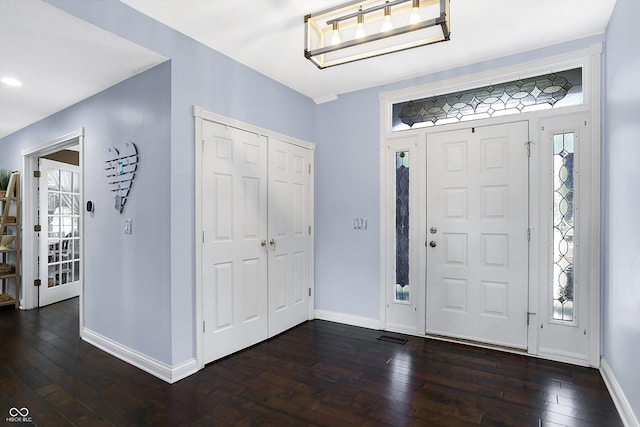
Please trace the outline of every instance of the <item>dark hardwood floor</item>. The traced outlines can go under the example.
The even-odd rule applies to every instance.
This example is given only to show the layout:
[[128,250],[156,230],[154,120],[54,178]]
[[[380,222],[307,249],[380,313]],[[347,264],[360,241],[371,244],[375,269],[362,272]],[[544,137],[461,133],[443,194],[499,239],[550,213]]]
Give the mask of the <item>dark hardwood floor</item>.
[[306,425],[355,426],[622,426],[620,418],[597,370],[409,336],[405,345],[378,340],[382,332],[323,321],[307,322],[273,339],[211,364],[196,374],[170,385],[91,346],[78,338],[78,301],[74,299],[38,310],[26,311],[0,310],[0,421],[5,422],[13,408],[27,408],[32,424],[40,426],[139,426],[207,426],[218,425],[263,426],[301,426]]

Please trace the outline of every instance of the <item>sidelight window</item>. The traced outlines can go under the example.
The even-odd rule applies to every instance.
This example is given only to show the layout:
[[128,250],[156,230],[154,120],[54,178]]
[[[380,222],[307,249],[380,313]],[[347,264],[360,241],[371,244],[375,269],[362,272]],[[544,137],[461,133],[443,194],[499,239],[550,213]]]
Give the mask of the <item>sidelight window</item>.
[[410,292],[409,275],[409,168],[409,151],[396,152],[396,274],[395,297],[395,301],[409,301]]
[[574,270],[574,242],[575,228],[574,195],[574,149],[575,133],[557,133],[553,137],[553,256],[552,294],[553,320],[574,322]]

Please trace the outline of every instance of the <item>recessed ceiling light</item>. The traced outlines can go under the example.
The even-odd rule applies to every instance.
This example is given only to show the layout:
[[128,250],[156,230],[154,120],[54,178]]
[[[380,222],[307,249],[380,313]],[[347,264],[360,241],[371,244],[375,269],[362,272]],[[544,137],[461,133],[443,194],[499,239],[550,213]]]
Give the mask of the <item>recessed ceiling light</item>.
[[5,77],[1,79],[0,78],[0,82],[10,86],[14,86],[17,87],[22,86],[22,82],[14,78],[10,77]]

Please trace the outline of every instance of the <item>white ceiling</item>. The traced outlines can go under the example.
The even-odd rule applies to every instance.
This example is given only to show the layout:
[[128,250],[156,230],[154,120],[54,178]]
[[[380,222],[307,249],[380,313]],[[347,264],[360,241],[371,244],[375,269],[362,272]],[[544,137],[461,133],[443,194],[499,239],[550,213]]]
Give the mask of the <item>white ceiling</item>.
[[[616,0],[451,0],[451,41],[321,70],[303,57],[303,15],[343,3],[347,0],[120,0],[132,7],[318,102],[323,102],[352,91],[539,48],[604,32]],[[163,61],[162,57],[75,18],[39,0],[0,0],[0,78],[9,73],[25,82],[22,88],[11,88],[0,84],[0,137],[76,102]]]
[[165,61],[164,57],[98,28],[39,0],[0,0],[0,78],[10,76],[23,82],[23,87],[13,87],[0,83],[0,138],[91,96],[115,84]]
[[321,70],[303,57],[304,37],[303,16],[349,2],[342,0],[120,0],[134,8],[293,89],[319,102],[330,99],[340,94],[434,72],[547,46],[604,32],[616,0],[451,0],[451,41]]

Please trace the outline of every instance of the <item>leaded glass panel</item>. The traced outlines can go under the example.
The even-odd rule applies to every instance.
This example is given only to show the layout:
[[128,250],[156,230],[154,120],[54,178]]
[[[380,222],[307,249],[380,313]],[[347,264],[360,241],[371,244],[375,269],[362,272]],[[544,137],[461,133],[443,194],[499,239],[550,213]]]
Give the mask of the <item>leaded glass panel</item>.
[[528,78],[420,99],[393,104],[392,131],[397,131],[424,127],[511,114],[517,114],[530,111],[582,104],[582,68],[575,69]]
[[552,292],[553,320],[574,321],[574,234],[575,230],[574,201],[574,145],[575,133],[564,133],[554,135],[553,140],[553,164],[554,168],[553,189],[553,273]]
[[410,289],[409,276],[409,151],[396,152],[396,272],[395,299],[398,301],[409,301],[409,293]]

